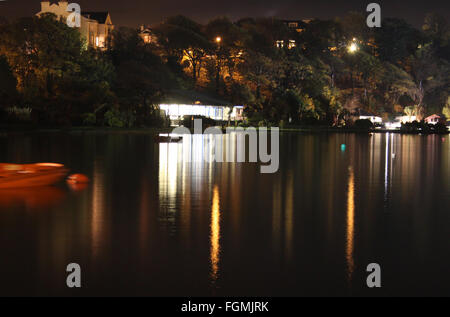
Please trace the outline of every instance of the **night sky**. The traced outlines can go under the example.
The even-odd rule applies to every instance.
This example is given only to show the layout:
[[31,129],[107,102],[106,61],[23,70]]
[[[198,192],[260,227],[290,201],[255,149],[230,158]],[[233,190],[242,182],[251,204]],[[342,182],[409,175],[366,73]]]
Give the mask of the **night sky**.
[[[382,9],[382,16],[404,18],[411,24],[420,27],[427,12],[437,12],[448,17],[450,13],[450,0],[444,0],[377,0],[286,0],[224,0],[220,1],[206,0],[74,0],[69,2],[79,2],[83,11],[110,11],[114,25],[138,26],[143,23],[151,25],[162,21],[165,17],[178,14],[183,14],[199,22],[205,22],[212,18],[219,16],[229,16],[233,21],[246,16],[259,17],[273,17],[289,19],[314,18],[320,18],[324,19],[342,15],[350,11],[365,11],[366,6],[371,2],[376,2],[380,4]],[[40,8],[40,0],[0,0],[0,16],[4,16],[10,19],[15,17],[28,16],[38,12]]]

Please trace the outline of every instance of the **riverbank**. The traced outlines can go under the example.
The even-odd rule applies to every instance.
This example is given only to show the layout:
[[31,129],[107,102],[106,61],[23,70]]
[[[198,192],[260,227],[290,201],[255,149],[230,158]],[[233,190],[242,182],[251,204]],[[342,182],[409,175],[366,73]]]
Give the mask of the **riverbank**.
[[359,133],[363,134],[372,133],[386,133],[409,134],[423,134],[427,135],[432,134],[441,134],[445,135],[450,133],[450,131],[442,132],[439,133],[435,132],[411,131],[407,131],[398,129],[382,129],[384,128],[376,129],[369,129],[367,130],[351,128],[327,127],[320,127],[318,128],[286,128],[280,129],[280,131],[287,132],[305,132],[309,133],[316,132],[322,132],[345,133]]
[[[99,127],[60,127],[48,128],[28,126],[20,126],[16,125],[12,126],[0,126],[0,135],[38,133],[72,133],[70,134],[85,133],[107,134],[114,133],[141,134],[150,134],[169,133],[173,131],[174,127],[160,128],[148,127],[140,128],[121,128]],[[279,128],[279,132],[306,133],[356,133],[360,134],[375,133],[389,133],[425,135],[436,134],[443,135],[450,134],[449,129],[445,132],[438,132],[408,131],[397,129],[396,130],[379,128],[371,129],[361,129],[341,127],[331,127],[321,126],[313,127],[310,126],[306,127],[289,127]],[[226,133],[226,128],[224,127],[222,132]],[[192,128],[190,132],[194,132]]]
[[141,134],[149,134],[170,133],[172,130],[172,128],[121,128],[99,127],[46,127],[16,126],[0,126],[0,135],[18,134],[41,133],[69,133],[73,134],[94,133],[99,134],[103,133],[107,134],[114,133]]

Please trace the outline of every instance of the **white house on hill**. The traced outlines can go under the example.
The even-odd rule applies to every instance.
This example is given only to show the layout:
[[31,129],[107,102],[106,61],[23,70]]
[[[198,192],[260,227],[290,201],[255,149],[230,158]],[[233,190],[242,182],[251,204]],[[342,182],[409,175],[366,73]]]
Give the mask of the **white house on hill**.
[[[108,38],[114,28],[109,12],[87,12],[81,11],[79,31],[90,47],[101,49],[106,48]],[[52,4],[48,1],[41,1],[41,11],[35,15],[39,16],[44,13],[52,13],[65,20],[71,13],[68,9],[69,1],[60,1],[56,4]]]

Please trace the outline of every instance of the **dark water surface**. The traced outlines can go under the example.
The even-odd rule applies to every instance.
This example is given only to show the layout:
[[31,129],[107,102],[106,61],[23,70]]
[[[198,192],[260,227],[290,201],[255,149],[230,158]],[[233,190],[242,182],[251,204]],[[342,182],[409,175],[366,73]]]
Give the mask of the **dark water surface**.
[[[182,161],[183,146],[175,144],[156,144],[152,135],[138,134],[63,134],[12,135],[0,137],[0,162],[24,163],[46,161],[63,163],[73,171],[87,174],[92,180],[87,188],[71,189],[64,183],[54,187],[0,192],[0,295],[267,295],[271,296],[332,295],[450,295],[450,137],[389,134],[360,135],[350,134],[280,134],[280,170],[274,174],[260,174],[259,163],[207,163]],[[366,288],[366,266],[371,262],[380,263],[382,271],[382,288],[375,290]],[[66,265],[73,262],[80,264],[82,271],[82,289],[66,288]],[[192,144],[192,152],[200,155],[205,148],[201,140]]]

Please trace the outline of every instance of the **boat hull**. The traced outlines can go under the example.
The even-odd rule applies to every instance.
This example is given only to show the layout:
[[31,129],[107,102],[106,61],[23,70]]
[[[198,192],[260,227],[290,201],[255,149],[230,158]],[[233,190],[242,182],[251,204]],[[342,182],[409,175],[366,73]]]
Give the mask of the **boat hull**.
[[[59,164],[43,163],[39,164],[35,164],[25,165],[21,168],[17,168],[14,170],[10,170],[0,167],[0,189],[21,188],[44,186],[52,185],[59,182],[66,177],[69,171]],[[15,167],[18,165],[9,165]]]

